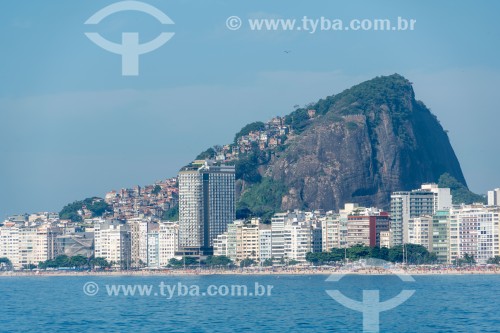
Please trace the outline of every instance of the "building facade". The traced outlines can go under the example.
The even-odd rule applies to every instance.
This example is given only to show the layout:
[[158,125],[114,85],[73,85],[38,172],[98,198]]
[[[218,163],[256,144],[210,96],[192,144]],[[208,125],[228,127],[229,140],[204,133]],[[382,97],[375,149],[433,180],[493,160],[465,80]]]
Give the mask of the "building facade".
[[474,257],[477,262],[484,265],[491,258],[499,254],[499,220],[500,208],[489,208],[482,205],[470,205],[450,210],[450,261],[454,262],[458,259],[464,258],[466,254]]
[[131,267],[131,236],[129,226],[118,221],[114,220],[108,220],[95,226],[94,230],[95,258],[99,257],[104,258],[115,267],[118,267],[122,269],[127,269]]
[[428,215],[422,215],[422,216],[409,219],[408,228],[408,243],[421,245],[425,247],[429,252],[433,252],[433,217]]
[[214,239],[219,235],[227,231],[227,226],[235,220],[235,167],[222,164],[216,164],[211,161],[196,161],[180,171],[178,176],[179,182],[179,244],[182,249],[191,253],[212,254]]
[[450,235],[449,210],[440,210],[433,216],[432,227],[432,250],[436,255],[439,263],[450,263]]
[[450,189],[446,188],[440,188],[435,184],[423,184],[419,190],[393,192],[391,195],[391,229],[393,246],[404,244],[409,242],[409,220],[413,218],[417,218],[423,215],[434,215],[436,211],[450,209],[452,204],[452,198]]
[[491,206],[500,206],[500,188],[498,188],[491,191],[488,191],[487,197],[488,205]]

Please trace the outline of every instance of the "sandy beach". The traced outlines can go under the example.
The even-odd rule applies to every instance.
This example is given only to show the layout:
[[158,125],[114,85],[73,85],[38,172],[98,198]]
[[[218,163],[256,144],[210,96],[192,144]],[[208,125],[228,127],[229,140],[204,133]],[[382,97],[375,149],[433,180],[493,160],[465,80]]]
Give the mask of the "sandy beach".
[[108,271],[6,271],[0,272],[0,277],[46,277],[69,276],[131,276],[193,276],[216,275],[326,275],[335,274],[344,275],[348,274],[371,275],[395,275],[399,274],[412,275],[491,275],[500,274],[500,267],[496,267],[482,268],[484,267],[450,268],[433,269],[423,268],[412,268],[403,269],[394,269],[366,268],[350,270],[335,268],[321,268],[313,269],[309,268],[297,269],[282,269],[278,268],[270,269],[237,269],[229,270],[207,269],[197,269],[155,270]]

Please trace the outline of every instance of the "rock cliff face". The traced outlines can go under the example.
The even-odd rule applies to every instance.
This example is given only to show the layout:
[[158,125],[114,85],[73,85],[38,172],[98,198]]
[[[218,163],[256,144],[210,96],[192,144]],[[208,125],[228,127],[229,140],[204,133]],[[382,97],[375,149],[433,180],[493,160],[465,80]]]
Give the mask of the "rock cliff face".
[[[285,150],[274,157],[268,165],[261,169],[263,174],[286,185],[288,192],[282,199],[281,209],[305,208],[312,209],[339,209],[347,202],[354,202],[367,206],[389,207],[390,192],[417,188],[424,182],[437,182],[441,174],[448,173],[466,186],[461,168],[447,135],[437,119],[422,102],[416,101],[411,83],[400,75],[394,75],[376,78],[353,87],[335,96],[329,97],[305,109],[300,109],[287,116],[287,122],[294,130]],[[310,120],[303,116],[307,109],[316,109],[316,116]]]

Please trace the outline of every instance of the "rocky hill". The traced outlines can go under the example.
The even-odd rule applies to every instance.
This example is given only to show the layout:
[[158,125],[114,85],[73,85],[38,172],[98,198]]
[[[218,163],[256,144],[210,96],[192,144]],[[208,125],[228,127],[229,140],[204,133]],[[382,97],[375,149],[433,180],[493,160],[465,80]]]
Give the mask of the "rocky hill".
[[260,213],[255,210],[280,209],[304,208],[309,209],[339,209],[347,202],[355,202],[362,205],[388,208],[391,191],[416,189],[424,182],[437,182],[442,174],[448,173],[466,188],[467,184],[446,132],[437,119],[423,103],[415,99],[412,83],[398,74],[378,77],[355,86],[337,95],[328,97],[306,107],[297,109],[284,119],[284,125],[291,130],[283,140],[284,144],[271,149],[256,148],[239,156],[236,163],[239,182],[240,199],[239,204],[240,211]]
[[[398,190],[407,190],[417,188],[424,182],[437,182],[441,174],[448,173],[466,186],[466,182],[459,164],[448,137],[437,119],[422,102],[416,101],[411,83],[400,75],[395,74],[387,77],[378,77],[351,88],[338,95],[316,104],[312,108],[321,111],[319,115],[304,126],[300,133],[290,143],[284,154],[270,163],[266,171],[266,175],[285,184],[289,190],[282,203],[284,209],[303,206],[310,208],[338,209],[346,202],[357,202],[363,205],[384,207],[388,207],[390,192]],[[292,114],[290,124],[296,115]]]

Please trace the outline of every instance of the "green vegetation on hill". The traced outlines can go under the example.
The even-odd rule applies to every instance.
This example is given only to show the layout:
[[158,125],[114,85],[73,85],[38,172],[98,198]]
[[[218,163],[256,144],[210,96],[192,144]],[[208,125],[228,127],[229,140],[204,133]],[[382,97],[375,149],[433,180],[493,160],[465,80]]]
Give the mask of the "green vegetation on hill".
[[307,110],[311,109],[316,111],[316,115],[325,115],[330,109],[334,100],[334,96],[329,96],[324,99],[320,99],[317,103],[313,103],[303,108],[299,108],[294,111],[285,117],[285,124],[290,126],[293,131],[298,134],[302,132],[312,122],[308,115]]
[[282,197],[287,193],[287,189],[285,185],[279,181],[264,177],[261,182],[253,185],[243,193],[237,205],[237,218],[244,218],[252,216],[260,217],[264,223],[269,222],[272,216],[277,212],[281,210]]
[[486,203],[486,199],[484,196],[471,192],[470,190],[448,173],[444,173],[439,179],[439,188],[450,188],[453,198],[453,204],[459,204]]
[[178,221],[179,219],[179,206],[178,204],[176,205],[170,209],[165,211],[162,216],[163,221],[164,220],[173,221]]
[[260,165],[266,164],[269,160],[269,154],[265,152],[256,149],[251,152],[241,157],[235,162],[236,174],[236,179],[241,179],[248,183],[259,183],[262,179],[258,169]]
[[306,107],[298,109],[285,117],[285,123],[291,127],[297,134],[306,129],[312,122],[307,113],[307,110],[312,109],[316,111],[316,115],[325,115],[332,110],[337,116],[337,121],[342,121],[341,116],[357,114],[365,114],[374,111],[373,106],[385,104],[393,111],[393,116],[402,120],[409,115],[409,110],[401,104],[402,96],[406,95],[413,96],[411,84],[407,79],[397,74],[387,76],[377,77],[371,80],[364,82],[344,91],[339,94],[330,96],[320,100],[316,103],[312,103]]
[[399,74],[394,74],[389,76],[381,76],[354,86],[333,97],[331,102],[335,105],[335,109],[338,113],[343,115],[356,114],[366,114],[373,111],[373,105],[386,105],[396,112],[403,111],[398,109],[402,107],[400,104],[404,96],[409,96],[414,97],[412,87],[410,82]]
[[112,207],[105,202],[102,198],[92,197],[93,198],[88,198],[81,201],[76,201],[63,207],[59,215],[61,219],[67,219],[71,220],[75,222],[81,222],[83,217],[78,214],[79,209],[81,211],[84,205],[87,209],[92,212],[92,217],[98,217],[102,216],[106,212],[112,212]]
[[195,160],[199,160],[212,159],[215,157],[216,153],[216,151],[212,148],[208,148],[208,149],[198,155]]
[[258,131],[262,131],[266,128],[264,123],[260,121],[256,121],[245,126],[235,135],[234,142],[236,143],[241,136],[247,135],[251,132]]

